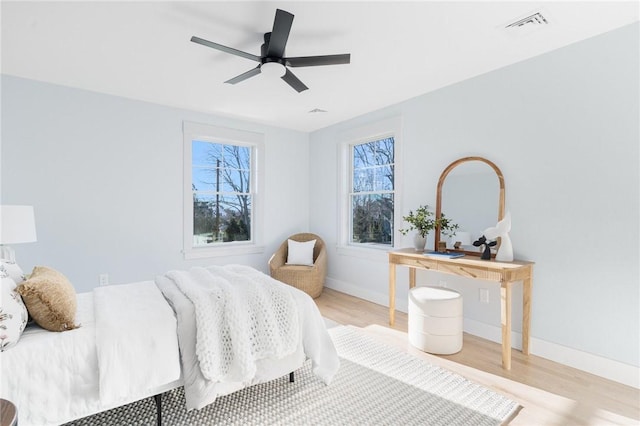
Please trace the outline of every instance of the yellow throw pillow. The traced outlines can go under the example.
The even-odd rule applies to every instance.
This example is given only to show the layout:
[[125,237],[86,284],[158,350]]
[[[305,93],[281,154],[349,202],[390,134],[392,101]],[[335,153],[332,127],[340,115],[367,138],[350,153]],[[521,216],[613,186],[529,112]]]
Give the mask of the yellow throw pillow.
[[52,331],[62,331],[74,329],[78,327],[74,322],[77,308],[76,295],[74,288],[67,278],[59,272],[51,268],[36,266],[31,275],[15,289],[21,295],[29,313],[36,323],[45,329]]

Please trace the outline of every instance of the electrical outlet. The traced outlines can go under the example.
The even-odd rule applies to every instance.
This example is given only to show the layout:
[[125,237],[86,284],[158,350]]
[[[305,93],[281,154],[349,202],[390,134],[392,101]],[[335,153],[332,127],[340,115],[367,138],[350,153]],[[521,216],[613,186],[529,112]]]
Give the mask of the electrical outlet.
[[479,291],[479,301],[482,303],[489,303],[489,290],[485,288],[480,288]]
[[109,285],[109,275],[106,273],[104,273],[99,275],[99,284],[100,286],[104,286]]
[[446,281],[442,280],[440,280],[439,283],[439,287],[447,288],[448,286]]

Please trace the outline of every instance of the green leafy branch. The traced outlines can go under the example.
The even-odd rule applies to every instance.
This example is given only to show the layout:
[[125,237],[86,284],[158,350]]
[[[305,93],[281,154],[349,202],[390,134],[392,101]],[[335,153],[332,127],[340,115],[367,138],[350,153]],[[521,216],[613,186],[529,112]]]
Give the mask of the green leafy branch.
[[426,237],[430,231],[439,228],[443,235],[451,236],[455,235],[455,231],[459,229],[459,225],[455,223],[450,219],[445,217],[444,213],[441,214],[441,217],[436,219],[434,213],[430,211],[428,205],[420,206],[414,211],[410,210],[408,216],[403,216],[403,220],[409,224],[408,228],[398,229],[404,235],[413,230],[417,230],[422,237]]

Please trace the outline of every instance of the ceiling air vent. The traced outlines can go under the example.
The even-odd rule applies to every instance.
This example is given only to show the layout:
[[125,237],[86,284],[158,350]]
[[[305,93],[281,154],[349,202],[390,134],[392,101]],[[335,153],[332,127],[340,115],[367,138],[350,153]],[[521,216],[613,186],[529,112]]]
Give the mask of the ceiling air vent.
[[504,24],[503,29],[512,36],[519,38],[530,34],[548,26],[550,23],[548,15],[545,16],[539,11],[534,13],[529,13],[518,19],[512,22]]
[[529,28],[535,26],[546,25],[549,23],[545,17],[538,11],[537,13],[527,16],[514,22],[507,25],[506,26],[507,29],[513,29],[525,27]]
[[316,108],[313,109],[307,112],[310,113],[326,113],[327,111],[322,109]]

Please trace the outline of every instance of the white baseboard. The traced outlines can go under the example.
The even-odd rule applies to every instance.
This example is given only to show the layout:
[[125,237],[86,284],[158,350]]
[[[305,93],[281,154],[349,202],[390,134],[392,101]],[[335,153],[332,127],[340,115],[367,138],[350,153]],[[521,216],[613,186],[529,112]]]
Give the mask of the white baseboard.
[[[530,344],[530,350],[532,354],[565,365],[636,388],[640,388],[640,368],[586,352],[532,337]],[[327,278],[325,283],[326,287],[384,306],[388,306],[388,294],[376,292],[358,287],[351,284],[330,278]],[[500,327],[465,318],[464,323],[464,332],[498,343],[501,343],[501,331]],[[512,332],[512,346],[517,349],[521,349],[522,335],[518,332]],[[396,300],[396,310],[407,313],[408,305],[407,301]]]

